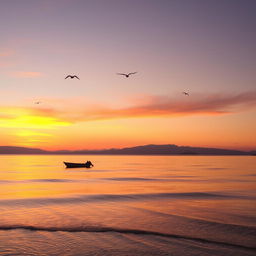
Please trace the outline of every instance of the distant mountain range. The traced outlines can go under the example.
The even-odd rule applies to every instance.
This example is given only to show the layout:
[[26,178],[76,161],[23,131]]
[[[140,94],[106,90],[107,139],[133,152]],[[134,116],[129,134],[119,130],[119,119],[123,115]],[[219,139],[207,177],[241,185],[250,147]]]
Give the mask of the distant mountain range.
[[74,150],[76,151],[66,150],[50,151],[34,148],[19,147],[9,146],[0,146],[0,154],[84,154],[119,155],[256,155],[256,151],[242,151],[225,149],[213,148],[194,147],[186,146],[180,146],[169,144],[165,145],[148,145],[132,147],[117,149],[91,150]]

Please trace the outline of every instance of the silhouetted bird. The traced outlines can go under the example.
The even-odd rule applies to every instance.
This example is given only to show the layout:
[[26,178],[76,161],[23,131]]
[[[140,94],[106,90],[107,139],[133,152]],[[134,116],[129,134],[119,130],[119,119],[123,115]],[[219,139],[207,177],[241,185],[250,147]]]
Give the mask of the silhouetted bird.
[[126,77],[127,79],[130,75],[135,74],[138,72],[132,72],[127,74],[123,73],[117,73],[118,75],[122,75]]
[[76,78],[80,80],[80,78],[78,76],[74,75],[68,75],[65,79],[69,78],[73,79]]
[[185,92],[181,92],[186,96],[189,96],[189,93]]
[[41,104],[43,102],[38,101],[33,104]]

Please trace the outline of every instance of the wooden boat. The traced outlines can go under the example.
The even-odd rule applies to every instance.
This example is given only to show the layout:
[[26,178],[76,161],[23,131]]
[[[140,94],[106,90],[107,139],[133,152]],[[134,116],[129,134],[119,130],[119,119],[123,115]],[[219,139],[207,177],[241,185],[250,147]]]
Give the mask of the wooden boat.
[[64,162],[64,163],[66,166],[66,168],[79,168],[83,167],[88,168],[90,168],[94,165],[89,161],[85,162],[87,163],[76,163]]

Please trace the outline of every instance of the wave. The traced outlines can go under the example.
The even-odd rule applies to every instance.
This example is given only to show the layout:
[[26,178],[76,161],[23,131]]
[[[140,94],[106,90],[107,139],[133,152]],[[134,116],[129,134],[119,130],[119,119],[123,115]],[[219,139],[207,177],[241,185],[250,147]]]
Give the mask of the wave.
[[37,198],[15,199],[4,199],[0,200],[0,205],[10,205],[8,206],[15,205],[13,206],[20,205],[30,205],[28,206],[35,205],[61,204],[83,203],[100,202],[105,202],[128,201],[149,200],[172,199],[202,199],[206,200],[215,199],[222,199],[245,198],[245,196],[231,195],[226,195],[218,193],[214,194],[215,193],[197,192],[192,192],[188,193],[158,193],[136,194],[101,194],[83,195],[75,197],[68,197],[60,198],[62,197],[52,198]]
[[27,182],[55,182],[53,183],[58,182],[62,182],[60,183],[67,182],[76,182],[78,181],[67,179],[32,179],[24,181]]
[[169,182],[170,180],[171,179],[166,179],[152,178],[148,178],[132,177],[115,177],[111,178],[99,178],[102,180],[118,181],[159,181],[164,182],[162,181],[166,182],[164,181]]
[[104,178],[99,178],[100,180],[117,181],[132,181],[137,182],[135,181],[156,182],[206,182],[209,180],[199,179],[189,179],[185,176],[181,178],[176,177],[174,178],[148,178],[130,177],[122,177]]
[[0,227],[0,231],[16,230],[21,229],[30,231],[57,232],[68,232],[73,233],[77,232],[98,233],[103,233],[112,232],[125,234],[142,235],[147,235],[158,236],[177,239],[181,239],[199,242],[204,243],[219,245],[238,248],[247,250],[256,251],[256,247],[253,247],[242,245],[226,242],[216,241],[202,238],[180,235],[176,234],[164,233],[153,231],[144,230],[136,229],[126,229],[111,227],[99,227],[95,226],[87,227],[48,227],[24,225],[4,225]]
[[[47,182],[45,183],[51,182],[55,183],[58,182],[56,183],[61,182],[61,183],[70,182],[77,182],[76,180],[64,179],[30,179],[26,180],[0,180],[0,183],[26,183],[37,182],[42,183]],[[79,179],[78,181],[80,181]]]
[[165,178],[152,178],[130,177],[119,177],[105,178],[83,179],[52,179],[48,178],[44,179],[38,179],[16,180],[0,180],[0,184],[21,183],[70,183],[97,182],[102,181],[133,182],[219,182],[223,183],[230,182],[254,182],[254,180],[250,179],[247,180],[243,179],[198,179],[200,178],[195,179],[196,176],[192,178],[192,176],[169,176]]

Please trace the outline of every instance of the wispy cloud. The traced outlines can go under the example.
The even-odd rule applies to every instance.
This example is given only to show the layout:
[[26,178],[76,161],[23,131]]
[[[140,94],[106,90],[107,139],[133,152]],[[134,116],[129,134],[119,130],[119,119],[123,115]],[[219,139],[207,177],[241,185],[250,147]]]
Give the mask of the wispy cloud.
[[[9,119],[12,120],[10,124],[15,125],[15,123],[21,125],[26,124],[34,126],[32,127],[48,126],[69,125],[73,123],[97,120],[119,119],[126,118],[157,117],[171,117],[180,116],[203,115],[219,115],[236,113],[256,107],[256,91],[251,92],[245,92],[237,94],[212,94],[204,95],[196,94],[189,96],[180,96],[176,98],[165,96],[144,96],[139,102],[138,100],[132,103],[131,107],[119,108],[110,108],[101,104],[86,105],[76,105],[76,107],[68,108],[66,107],[71,105],[64,102],[59,102],[58,106],[54,107],[44,108],[43,106],[26,108],[0,108],[0,121]],[[64,105],[60,110],[60,103]],[[6,114],[1,116],[1,112]],[[24,120],[24,115],[28,117]]]
[[[141,100],[141,104],[138,103],[130,107],[125,108],[113,109],[106,107],[96,108],[82,111],[74,117],[74,121],[84,121],[106,119],[126,118],[147,117],[181,116],[196,115],[218,115],[239,112],[256,106],[256,92],[247,92],[243,93],[230,95],[219,94],[203,95],[195,95],[180,97],[177,99],[166,96],[148,96]],[[71,114],[70,118],[72,119],[72,114]]]
[[42,73],[38,72],[33,72],[29,71],[27,72],[15,72],[11,74],[14,74],[12,75],[16,77],[27,78],[32,78],[41,77],[42,75]]
[[14,50],[8,49],[0,49],[0,57],[8,57],[14,54]]
[[15,53],[15,51],[11,49],[5,48],[0,48],[0,67],[3,68],[9,67],[13,65],[13,57],[12,57]]

